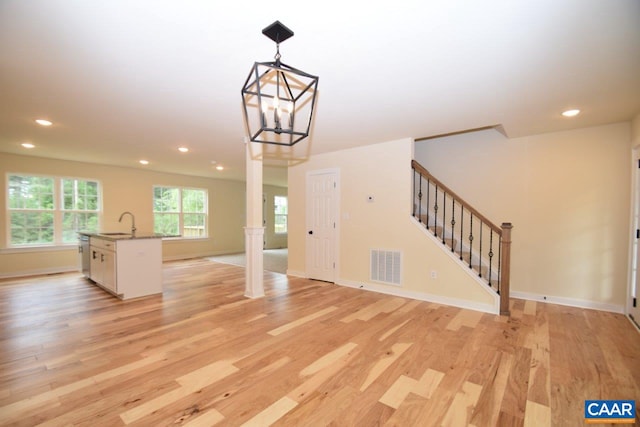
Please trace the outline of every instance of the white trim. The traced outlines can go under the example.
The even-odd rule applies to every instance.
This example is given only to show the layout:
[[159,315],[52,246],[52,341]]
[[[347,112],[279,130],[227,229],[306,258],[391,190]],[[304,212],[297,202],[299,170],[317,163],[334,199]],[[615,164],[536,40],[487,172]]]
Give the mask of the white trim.
[[[629,315],[634,310],[632,303],[634,295],[637,292],[636,285],[638,270],[637,262],[638,240],[635,236],[636,230],[640,228],[640,224],[638,224],[638,220],[640,213],[637,211],[640,204],[639,196],[640,188],[638,188],[640,177],[640,147],[636,145],[631,149],[631,181],[630,208],[629,235],[632,237],[629,239],[628,260],[628,273],[626,298],[624,310],[625,314]],[[636,269],[634,272],[634,265]],[[636,298],[640,297],[638,294]]]
[[[212,257],[219,255],[223,255],[228,254],[227,252],[223,253],[212,252],[208,252],[204,253],[203,252],[199,253],[193,253],[183,254],[168,256],[163,255],[162,262],[169,261],[175,261],[191,259]],[[239,253],[238,251],[234,253]]]
[[178,236],[174,237],[168,236],[170,237],[162,237],[162,241],[165,242],[186,242],[201,241],[212,240],[212,238],[210,237],[188,237]]
[[521,292],[512,290],[510,294],[511,298],[513,298],[543,302],[574,307],[587,309],[591,309],[624,314],[624,306],[614,304],[585,300],[555,296],[544,295],[526,292]]
[[417,300],[431,302],[439,304],[488,313],[491,314],[499,315],[499,309],[497,310],[495,306],[464,300],[426,293],[392,288],[371,283],[364,283],[341,279],[335,284],[342,286],[365,290],[395,296]]
[[264,271],[263,264],[263,245],[264,227],[248,227],[244,227],[245,235],[245,291],[244,296],[250,298],[260,298],[265,296],[263,280]]
[[6,273],[0,273],[0,279],[7,279],[24,277],[45,275],[56,274],[64,273],[77,272],[81,274],[80,268],[77,264],[72,266],[68,266],[47,268],[29,270],[25,270],[16,272]]
[[42,246],[33,246],[13,247],[4,249],[0,249],[0,255],[7,254],[20,254],[29,253],[50,252],[78,250],[78,244],[77,243],[73,244],[58,245]]
[[307,278],[306,273],[302,271],[286,269],[286,275],[289,276],[297,277],[302,278]]

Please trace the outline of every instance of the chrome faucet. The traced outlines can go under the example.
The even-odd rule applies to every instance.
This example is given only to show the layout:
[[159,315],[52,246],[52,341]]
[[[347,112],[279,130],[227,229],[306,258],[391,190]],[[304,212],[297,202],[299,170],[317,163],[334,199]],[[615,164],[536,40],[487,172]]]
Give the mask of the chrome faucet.
[[120,215],[119,222],[122,222],[123,217],[127,214],[131,216],[132,221],[131,232],[132,236],[135,236],[136,229],[135,224],[135,219],[134,215],[130,212],[129,211],[125,211]]

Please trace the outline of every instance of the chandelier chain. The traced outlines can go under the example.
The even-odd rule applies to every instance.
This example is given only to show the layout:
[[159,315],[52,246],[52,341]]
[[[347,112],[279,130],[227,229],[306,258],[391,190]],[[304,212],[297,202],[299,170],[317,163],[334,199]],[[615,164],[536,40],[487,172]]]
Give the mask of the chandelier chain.
[[276,56],[275,54],[274,58],[277,64],[281,63],[280,62],[281,55],[279,51],[279,43],[276,43]]

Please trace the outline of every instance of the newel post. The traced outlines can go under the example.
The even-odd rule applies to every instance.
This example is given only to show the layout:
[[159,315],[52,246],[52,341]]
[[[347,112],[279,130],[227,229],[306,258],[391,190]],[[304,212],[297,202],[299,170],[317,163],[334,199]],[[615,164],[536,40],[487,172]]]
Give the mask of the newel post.
[[511,223],[502,223],[501,226],[502,231],[501,246],[500,287],[500,315],[510,315],[509,307],[510,283],[510,259],[511,237],[511,230],[513,227]]

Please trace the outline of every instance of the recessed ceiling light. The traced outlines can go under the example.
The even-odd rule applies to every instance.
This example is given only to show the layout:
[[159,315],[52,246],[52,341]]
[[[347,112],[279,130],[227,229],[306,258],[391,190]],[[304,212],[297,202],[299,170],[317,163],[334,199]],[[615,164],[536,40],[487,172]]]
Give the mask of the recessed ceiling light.
[[139,161],[139,163],[143,165],[148,165],[149,163],[149,161],[147,160],[143,160],[145,159]]
[[183,153],[187,153],[189,150],[189,148],[185,147],[179,147],[178,150]]
[[23,148],[31,149],[35,147],[35,145],[31,143],[26,143],[26,142],[21,144]]
[[35,122],[40,125],[43,126],[51,126],[52,124],[52,122],[48,120],[44,119],[36,119]]
[[225,168],[221,165],[217,165],[219,166],[216,166],[216,169],[220,171],[221,171]]
[[563,112],[562,115],[566,117],[573,117],[577,116],[580,112],[580,110],[578,109],[571,109]]

